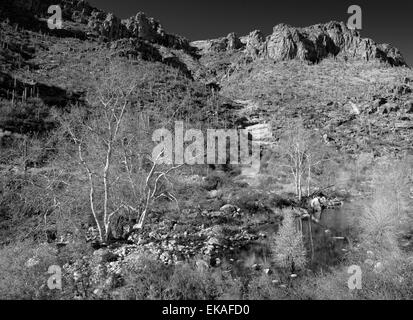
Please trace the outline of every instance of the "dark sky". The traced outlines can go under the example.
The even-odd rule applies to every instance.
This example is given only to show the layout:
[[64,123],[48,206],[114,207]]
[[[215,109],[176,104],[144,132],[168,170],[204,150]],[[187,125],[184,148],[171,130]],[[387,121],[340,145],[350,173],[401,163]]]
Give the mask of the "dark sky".
[[273,26],[282,22],[295,26],[305,26],[333,20],[347,21],[348,17],[347,10],[350,5],[355,4],[360,6],[363,10],[363,28],[361,32],[364,37],[368,37],[380,43],[389,43],[399,48],[404,55],[409,65],[413,66],[413,43],[412,39],[413,27],[413,0],[393,0],[389,1],[367,0],[305,0],[256,0],[250,1],[234,0],[96,0],[88,0],[91,4],[101,9],[112,12],[123,19],[142,11],[160,21],[166,31],[184,36],[191,40],[198,40],[214,38],[226,35],[231,32],[235,32],[240,35],[244,35],[255,29],[261,29],[267,36],[271,31]]

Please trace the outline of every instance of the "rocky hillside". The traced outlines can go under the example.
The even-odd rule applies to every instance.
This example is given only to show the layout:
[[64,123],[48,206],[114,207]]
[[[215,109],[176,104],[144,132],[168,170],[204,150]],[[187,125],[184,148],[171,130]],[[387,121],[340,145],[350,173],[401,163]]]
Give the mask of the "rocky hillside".
[[[83,101],[88,88],[88,73],[84,70],[91,70],[94,61],[108,57],[117,57],[137,61],[145,61],[148,67],[158,62],[177,71],[190,81],[208,89],[220,90],[220,97],[227,102],[222,103],[220,113],[235,113],[237,123],[244,126],[269,123],[274,118],[282,119],[299,115],[308,119],[307,124],[322,129],[328,140],[336,142],[338,147],[355,152],[361,148],[356,140],[372,140],[371,136],[361,138],[359,134],[370,135],[372,131],[360,130],[361,118],[371,120],[373,126],[380,127],[379,134],[375,139],[383,140],[382,135],[396,143],[391,149],[406,150],[409,144],[404,138],[410,138],[411,124],[411,84],[412,74],[399,50],[389,45],[379,44],[370,39],[362,38],[359,32],[348,29],[344,23],[334,22],[302,28],[296,28],[283,24],[275,26],[271,35],[265,36],[259,31],[253,31],[248,36],[239,37],[233,33],[219,39],[191,42],[182,37],[167,33],[158,21],[140,12],[128,19],[122,20],[114,15],[92,7],[84,0],[60,0],[64,21],[63,30],[48,30],[46,22],[48,6],[56,1],[17,1],[5,0],[0,5],[0,18],[4,20],[1,26],[0,71],[1,97],[13,101],[38,96],[48,106],[63,106]],[[28,130],[54,127],[49,123],[45,125],[29,119],[24,126]],[[2,120],[3,129],[12,130],[15,124]],[[354,141],[348,141],[349,133],[342,124],[350,125],[350,136],[354,136]],[[352,104],[356,104],[360,115],[353,114]],[[283,128],[281,123],[275,133]],[[330,119],[327,126],[323,119]],[[335,124],[338,120],[340,129]],[[397,138],[400,133],[403,139]]]

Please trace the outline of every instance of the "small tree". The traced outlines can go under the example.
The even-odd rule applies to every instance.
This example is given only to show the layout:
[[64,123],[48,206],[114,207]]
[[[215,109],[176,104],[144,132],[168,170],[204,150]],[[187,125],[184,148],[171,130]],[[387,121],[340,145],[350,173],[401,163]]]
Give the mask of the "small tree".
[[[73,107],[70,113],[58,116],[63,133],[69,136],[74,146],[77,160],[88,180],[88,193],[90,209],[98,230],[101,242],[107,241],[110,234],[111,224],[114,216],[125,210],[140,217],[136,228],[142,228],[148,208],[159,198],[164,197],[176,201],[175,197],[159,187],[162,180],[167,180],[167,176],[174,168],[168,169],[159,167],[158,159],[147,157],[149,145],[146,132],[139,127],[139,123],[134,123],[135,115],[131,102],[139,84],[136,76],[131,73],[129,64],[112,63],[109,68],[98,73],[96,85],[88,95],[89,108]],[[149,169],[145,167],[145,158],[149,158],[152,163]]]
[[292,122],[288,124],[284,133],[280,139],[275,149],[276,158],[274,166],[287,168],[290,172],[293,178],[297,196],[300,202],[303,196],[303,188],[305,185],[305,179],[307,179],[307,195],[310,196],[311,192],[311,184],[313,177],[313,173],[314,169],[320,167],[322,164],[330,159],[330,151],[325,145],[318,132],[304,128],[302,120]]
[[306,251],[304,245],[302,233],[296,228],[294,214],[293,212],[289,211],[284,215],[284,219],[280,229],[274,239],[274,243],[272,248],[274,261],[277,265],[283,268],[290,268],[293,273],[295,270],[304,268],[307,262],[306,257]]

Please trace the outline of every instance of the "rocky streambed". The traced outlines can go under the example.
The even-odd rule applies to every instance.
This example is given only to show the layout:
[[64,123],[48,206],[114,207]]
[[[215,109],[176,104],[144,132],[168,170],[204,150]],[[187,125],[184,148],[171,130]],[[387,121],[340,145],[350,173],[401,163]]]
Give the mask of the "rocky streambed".
[[[253,216],[233,205],[226,205],[217,211],[184,210],[182,219],[178,220],[167,218],[159,214],[153,213],[143,231],[130,236],[127,243],[116,243],[95,251],[92,259],[85,257],[64,266],[67,275],[73,279],[80,278],[86,273],[99,274],[107,280],[107,286],[113,286],[120,285],[123,274],[126,267],[137,263],[143,257],[150,257],[167,266],[182,264],[189,261],[193,261],[197,269],[202,270],[213,268],[223,268],[237,277],[247,276],[255,272],[271,273],[271,242],[278,229],[284,211],[292,208],[276,209],[271,213],[258,213]],[[312,235],[314,243],[314,256],[309,266],[311,270],[316,271],[337,264],[346,253],[351,235],[351,226],[354,214],[358,211],[353,205],[335,209],[326,209],[319,224],[312,223]],[[308,247],[309,234],[308,223],[304,221],[303,230],[305,241]]]

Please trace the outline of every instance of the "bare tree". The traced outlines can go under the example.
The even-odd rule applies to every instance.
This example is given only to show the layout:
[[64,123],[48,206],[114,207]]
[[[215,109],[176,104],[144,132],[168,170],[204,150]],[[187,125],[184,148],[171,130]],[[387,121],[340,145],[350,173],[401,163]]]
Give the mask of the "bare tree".
[[[133,110],[131,101],[138,86],[138,80],[131,76],[128,69],[128,65],[118,64],[111,64],[109,68],[98,74],[96,86],[88,95],[89,108],[73,107],[70,114],[58,115],[63,130],[70,138],[76,147],[77,159],[87,177],[90,209],[98,230],[101,242],[107,241],[110,233],[112,219],[123,210],[128,210],[141,215],[137,227],[142,228],[149,206],[156,200],[163,196],[177,201],[170,193],[160,192],[159,183],[162,178],[167,179],[167,175],[175,168],[168,169],[158,173],[158,159],[153,159],[152,167],[148,172],[144,171],[141,151],[132,150],[138,145],[129,142],[135,140],[138,144],[145,140],[141,131],[133,132],[130,127],[132,121],[127,121],[126,113],[133,119]],[[126,189],[132,190],[133,198],[125,197],[121,191]],[[144,209],[137,208],[136,203],[141,202],[144,197]],[[139,185],[144,192],[137,192]]]
[[159,159],[162,153],[161,152],[155,160],[150,157],[145,158],[152,163],[150,170],[142,184],[142,179],[138,178],[139,179],[134,178],[134,174],[131,161],[130,163],[127,156],[125,156],[125,161],[128,178],[132,192],[134,205],[125,205],[126,208],[132,211],[135,215],[139,216],[139,220],[133,229],[135,230],[143,228],[146,216],[151,205],[158,199],[165,198],[175,202],[179,208],[178,200],[171,192],[163,187],[162,183],[163,181],[170,183],[168,176],[171,172],[183,166],[181,165],[173,167],[160,169]]
[[275,148],[275,152],[274,167],[280,167],[287,168],[294,180],[295,191],[299,201],[303,199],[303,189],[306,184],[307,196],[311,196],[311,184],[314,176],[313,171],[321,166],[325,162],[331,159],[330,153],[318,132],[304,128],[302,120],[298,120],[288,124],[287,127]]

